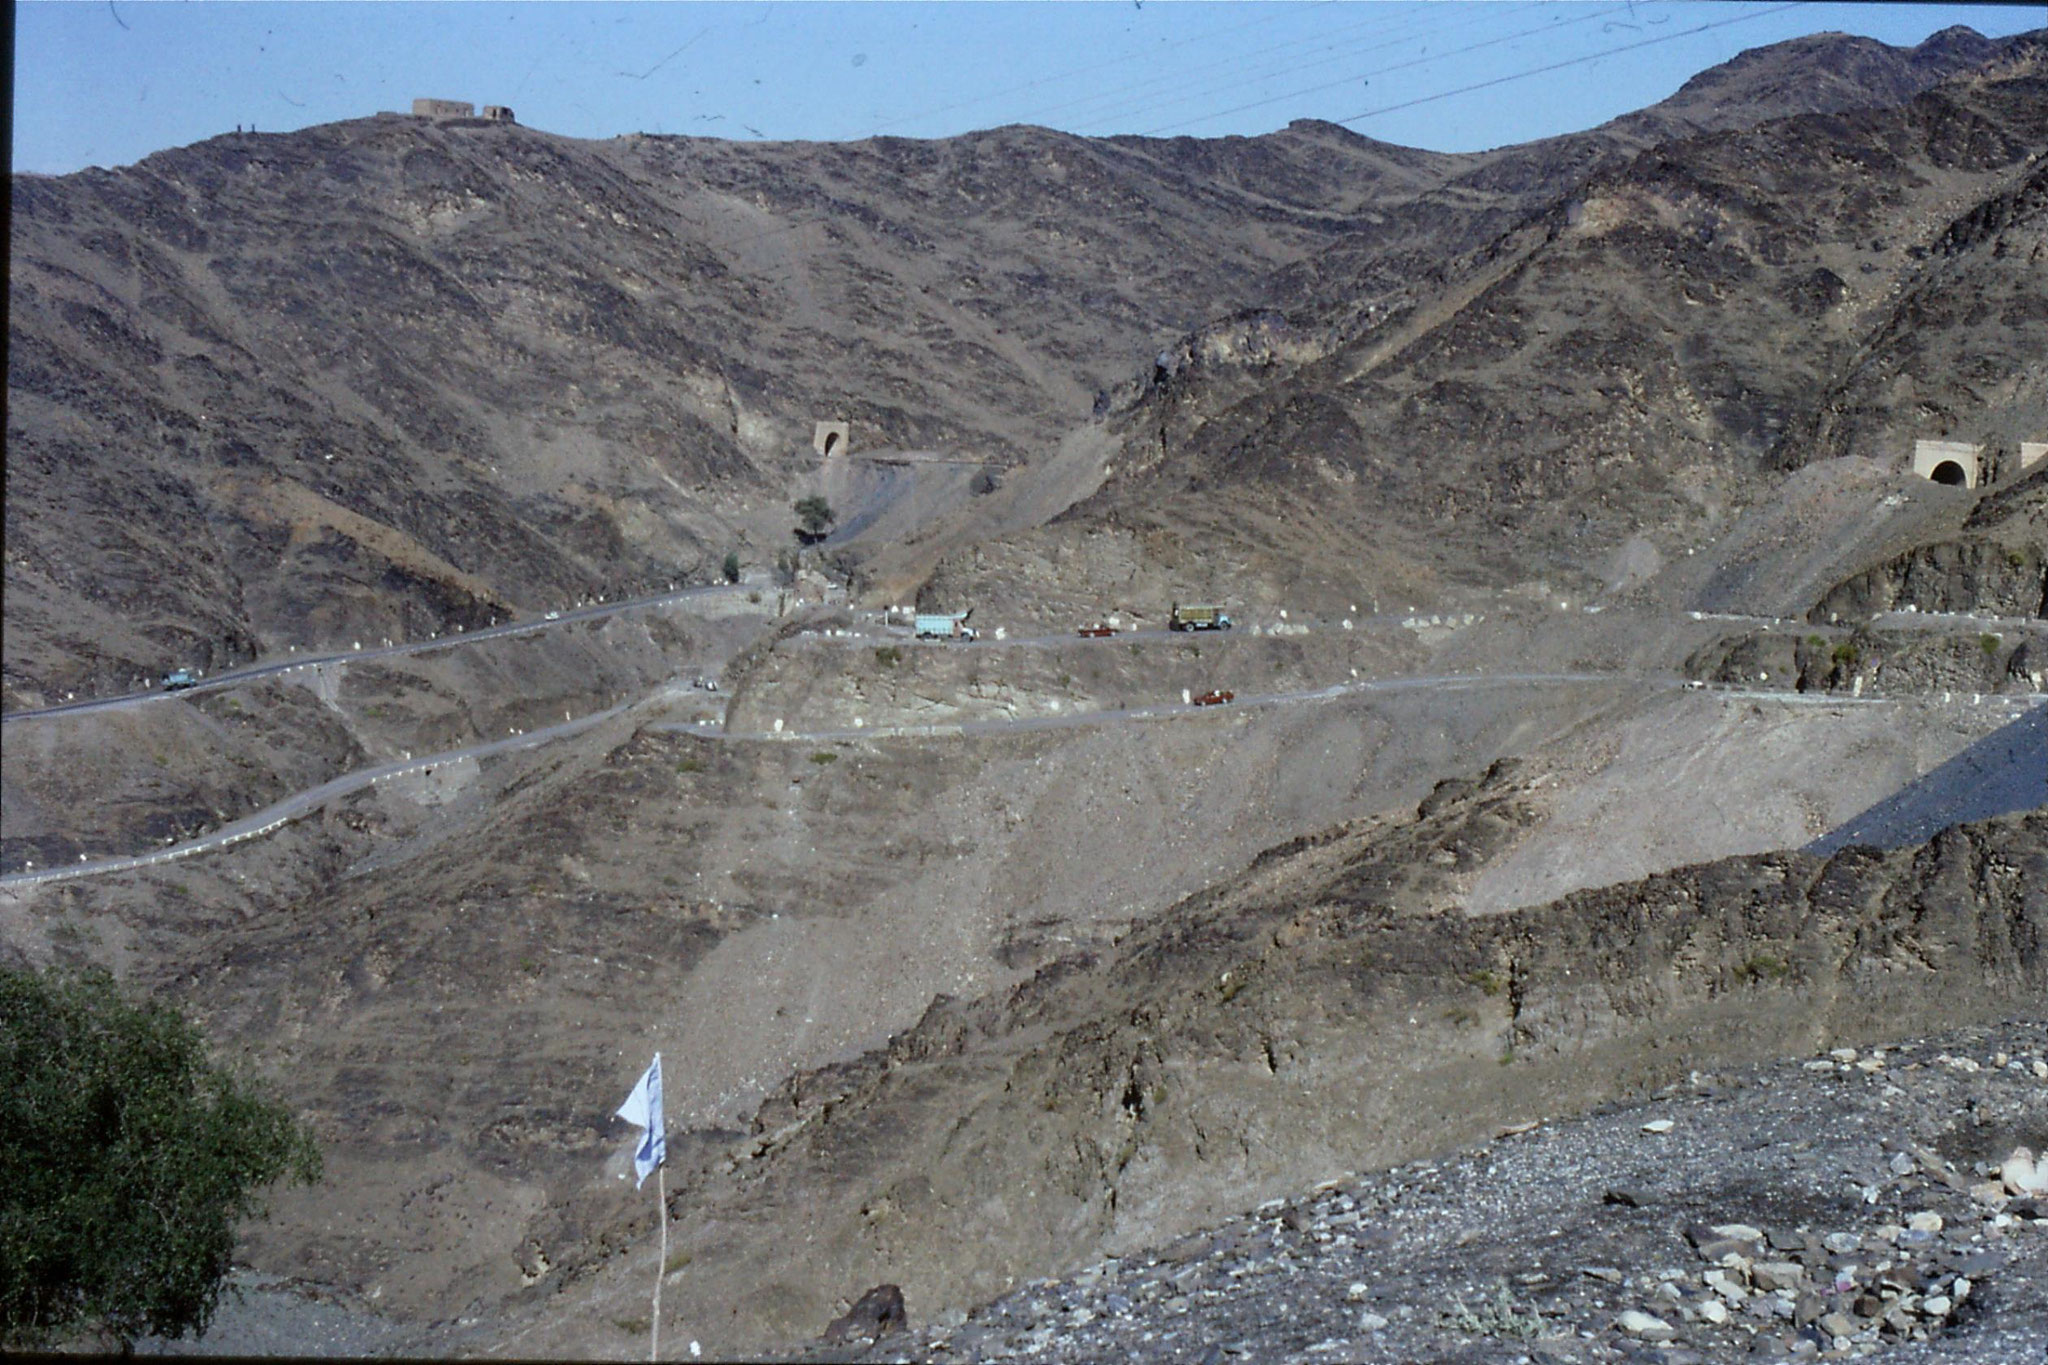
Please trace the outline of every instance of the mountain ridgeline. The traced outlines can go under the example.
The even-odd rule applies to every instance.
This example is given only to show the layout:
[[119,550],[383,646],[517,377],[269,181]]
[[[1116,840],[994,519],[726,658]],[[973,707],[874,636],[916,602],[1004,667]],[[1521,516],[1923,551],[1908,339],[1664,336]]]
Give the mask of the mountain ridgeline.
[[[828,146],[629,135],[585,142],[497,121],[380,115],[283,135],[225,135],[118,169],[13,181],[0,965],[90,962],[180,1004],[221,1051],[267,1071],[320,1137],[328,1180],[241,1230],[251,1304],[223,1314],[222,1351],[619,1357],[645,1350],[657,1231],[614,1105],[656,1050],[669,1081],[665,1348],[847,1358],[855,1303],[972,1345],[1005,1317],[968,1311],[1015,1288],[1032,1327],[1000,1349],[1053,1356],[1044,1275],[1089,1274],[1111,1326],[1146,1357],[1492,1360],[1505,1351],[1632,1359],[1625,1319],[1664,1312],[1685,1349],[1809,1331],[1810,1294],[1699,1317],[1663,1271],[1691,1224],[1870,1231],[1922,1208],[1951,1220],[1911,1261],[1980,1286],[1956,1311],[1838,1291],[1826,1305],[2002,1363],[2048,1337],[2048,1286],[2012,1171],[1987,1195],[1930,1173],[1995,1163],[2048,1128],[2039,1010],[2047,991],[2048,462],[2022,466],[2048,422],[2048,32],[1994,41],[1956,28],[1909,50],[1826,34],[1743,54],[1650,108],[1582,133],[1472,154],[1406,150],[1312,120],[1252,139],[1082,138],[1030,127]],[[1411,1169],[1457,1216],[1357,1200],[1328,1181],[1488,1140],[1460,1166]],[[1923,1053],[1813,1055],[1982,1026],[1967,1073]],[[1971,487],[1911,472],[1916,440],[1971,444]],[[1785,1073],[1864,1108],[1795,1107],[1752,1062],[1805,1057]],[[1593,1131],[1625,1133],[1643,1182],[1569,1155]],[[1495,1291],[1532,1309],[1486,1338],[1458,1295]],[[1413,1315],[1376,1296],[1395,1265],[1434,1285]],[[1576,1206],[1508,1157],[1568,1161]],[[1283,1260],[1315,1238],[1330,1285]],[[1197,1321],[1228,1297],[1244,1334]],[[1224,1220],[1261,1223],[1238,1261]]]
[[1018,126],[937,141],[749,145],[642,134],[589,143],[513,126],[385,115],[279,135],[225,135],[120,169],[15,178],[11,239],[5,696],[10,707],[132,682],[176,662],[214,667],[274,651],[426,634],[573,597],[709,578],[735,543],[768,558],[748,513],[788,504],[818,417],[849,419],[862,446],[940,450],[1027,471],[1091,423],[1119,448],[1107,484],[1052,497],[1034,523],[1093,492],[1049,537],[1089,528],[1168,527],[1244,551],[1254,594],[1306,579],[1340,594],[1456,576],[1499,582],[1523,572],[1497,549],[1510,536],[1569,579],[1635,527],[1695,525],[1754,493],[1764,472],[1839,453],[1890,453],[1916,432],[2000,441],[2041,418],[2048,337],[2042,255],[2043,40],[1948,31],[1909,51],[1832,34],[1759,50],[1695,79],[1665,103],[1589,132],[1481,154],[1416,152],[1308,121],[1256,139],[1089,139]]

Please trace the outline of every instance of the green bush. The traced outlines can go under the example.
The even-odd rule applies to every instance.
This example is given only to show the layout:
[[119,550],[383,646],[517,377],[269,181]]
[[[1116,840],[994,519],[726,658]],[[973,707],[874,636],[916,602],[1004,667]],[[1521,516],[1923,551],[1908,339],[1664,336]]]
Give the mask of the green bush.
[[902,656],[900,648],[892,645],[875,647],[874,652],[874,658],[879,666],[893,668],[900,663]]
[[742,570],[740,558],[736,550],[728,552],[723,561],[721,568],[722,575],[725,581],[730,584],[735,584],[740,581]]
[[1980,636],[1980,647],[1985,654],[1991,655],[1997,652],[2002,642],[2001,637],[1995,634],[1985,633]]
[[1858,662],[1859,653],[1855,645],[1849,642],[1844,642],[1835,646],[1830,656],[1833,663],[1841,667],[1852,667]]
[[1785,960],[1767,952],[1759,952],[1747,959],[1737,970],[1737,975],[1746,982],[1755,983],[1765,981],[1782,981],[1791,974],[1791,966]]
[[824,538],[837,516],[826,499],[819,495],[812,495],[793,502],[792,509],[800,523],[795,531],[798,538],[807,543]]
[[809,761],[815,765],[823,766],[835,763],[838,759],[838,755],[830,751],[815,751],[809,757]]
[[1484,994],[1490,997],[1498,996],[1506,990],[1509,984],[1507,978],[1500,973],[1489,969],[1483,969],[1468,974],[1465,978],[1467,982],[1480,988]]
[[1540,1309],[1533,1304],[1525,1305],[1517,1302],[1503,1282],[1491,1302],[1482,1299],[1476,1308],[1468,1308],[1460,1296],[1453,1296],[1451,1308],[1442,1313],[1439,1324],[1466,1335],[1523,1340],[1532,1340],[1544,1335],[1546,1325]]
[[258,1191],[281,1179],[308,1184],[320,1178],[321,1161],[307,1126],[251,1083],[209,1062],[201,1033],[176,1012],[159,1004],[132,1001],[104,971],[40,973],[0,968],[0,1347],[34,1347],[94,1329],[125,1347],[140,1336],[202,1334],[211,1320],[235,1249],[237,1224],[265,1212]]

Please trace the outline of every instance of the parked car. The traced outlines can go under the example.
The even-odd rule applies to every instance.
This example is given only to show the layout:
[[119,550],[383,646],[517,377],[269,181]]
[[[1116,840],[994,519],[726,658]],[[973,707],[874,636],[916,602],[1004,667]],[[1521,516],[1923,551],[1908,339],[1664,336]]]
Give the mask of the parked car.
[[187,668],[180,668],[164,676],[161,682],[162,690],[168,692],[180,691],[196,686],[199,679],[193,671]]
[[1229,690],[1211,690],[1192,697],[1192,704],[1198,706],[1209,706],[1225,704],[1234,701],[1234,692]]

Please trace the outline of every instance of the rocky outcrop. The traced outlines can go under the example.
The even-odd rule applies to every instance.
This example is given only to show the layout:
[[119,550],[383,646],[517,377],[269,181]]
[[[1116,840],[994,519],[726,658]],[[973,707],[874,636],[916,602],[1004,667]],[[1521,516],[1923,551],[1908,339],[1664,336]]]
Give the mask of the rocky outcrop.
[[1833,1047],[1764,1067],[1696,1071],[1638,1104],[1606,1106],[1584,1119],[1510,1125],[1457,1153],[1325,1180],[1174,1240],[1024,1284],[987,1305],[928,1315],[913,1336],[872,1348],[816,1347],[801,1358],[822,1361],[941,1359],[1353,1360],[1482,1365],[1504,1360],[1713,1361],[1850,1358],[1874,1352],[1967,1365],[2010,1365],[2048,1352],[2048,1181],[2026,1138],[2048,1120],[2048,1023],[2035,1019],[1896,1040],[1875,1048]]
[[2048,544],[2009,545],[1985,538],[1927,544],[1850,578],[1829,591],[1807,614],[1813,622],[1857,621],[1887,610],[2037,617],[2048,617]]
[[[1241,363],[1162,365],[1106,423],[1121,443],[1104,483],[1055,527],[1070,545],[1106,529],[1201,546],[1205,562],[1242,563],[1233,589],[1249,599],[1278,585],[1305,610],[1396,592],[1423,567],[1443,580],[1498,588],[1524,580],[1533,555],[1573,597],[1598,591],[1614,548],[1637,536],[1689,550],[1718,532],[1720,510],[1768,499],[1786,471],[1836,453],[1892,458],[1916,435],[1948,434],[2010,445],[2038,423],[2042,409],[2038,167],[2031,157],[2047,135],[2040,40],[2027,37],[1981,79],[1955,80],[1891,107],[1869,106],[1671,138],[1617,161],[1612,144],[1549,147],[1545,173],[1488,180],[1492,162],[1452,178],[1465,194],[1400,205],[1280,280],[1291,334],[1315,340],[1295,359],[1268,349]],[[2038,601],[2040,556],[2010,570],[1992,553],[1980,563],[1939,565],[1951,593],[2023,599],[2029,564]],[[981,597],[1040,547],[985,551]]]
[[1988,629],[1984,624],[1966,619],[1822,633],[1781,630],[1758,630],[1723,639],[1693,652],[1682,667],[1688,678],[1734,687],[1791,688],[1798,692],[1833,692],[1856,696],[1925,696],[1956,693],[1984,695],[2037,692],[2044,638],[2039,630]]
[[[1851,848],[1826,859],[1791,853],[1723,860],[1489,919],[1405,911],[1384,897],[1370,833],[1311,842],[1169,912],[1103,957],[1059,961],[1004,998],[936,1002],[921,1023],[883,1049],[771,1100],[748,1143],[689,1180],[671,1204],[705,1271],[688,1293],[720,1311],[728,1353],[817,1334],[831,1314],[821,1287],[891,1278],[924,1313],[964,1304],[1097,1252],[1144,1246],[1335,1171],[1385,1164],[1468,1140],[1530,1114],[1559,1114],[1650,1089],[1694,1068],[1797,1052],[1819,1038],[1851,1043],[2039,1004],[2048,980],[2048,814],[2037,812],[1946,832],[1925,846],[1892,854]],[[1453,804],[1474,818],[1497,804],[1503,774]],[[1456,809],[1436,809],[1446,851],[1456,842]],[[976,1236],[933,1243],[932,1227],[971,1225]]]

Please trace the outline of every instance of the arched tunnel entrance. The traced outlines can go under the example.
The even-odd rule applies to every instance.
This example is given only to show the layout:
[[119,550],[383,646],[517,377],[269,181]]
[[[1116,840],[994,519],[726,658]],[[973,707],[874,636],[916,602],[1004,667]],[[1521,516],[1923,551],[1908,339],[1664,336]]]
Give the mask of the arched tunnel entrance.
[[814,452],[822,457],[829,457],[835,454],[843,454],[846,446],[850,444],[851,425],[844,419],[819,420],[814,423],[813,444]]
[[[825,435],[822,454],[829,456],[835,451],[840,442],[840,434],[835,431],[830,431]],[[1954,482],[1961,482],[1961,475],[1959,469]],[[1953,469],[1957,468],[1952,463],[1943,467]],[[1937,473],[1937,478],[1941,477]]]
[[1977,444],[1959,441],[1922,439],[1915,442],[1912,464],[1913,473],[1927,479],[1947,486],[1973,489],[1979,486],[1985,469],[1983,447]]

